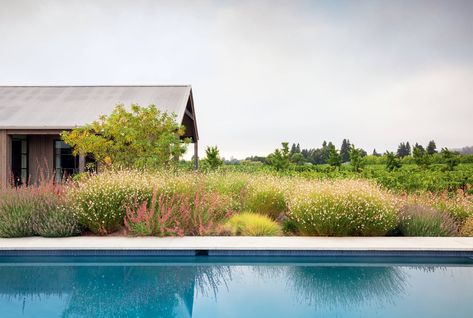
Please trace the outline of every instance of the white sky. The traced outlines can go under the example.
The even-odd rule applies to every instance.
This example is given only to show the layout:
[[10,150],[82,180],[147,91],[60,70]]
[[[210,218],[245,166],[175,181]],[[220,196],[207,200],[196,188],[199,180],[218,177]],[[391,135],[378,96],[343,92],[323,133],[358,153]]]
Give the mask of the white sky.
[[218,145],[223,156],[242,158],[252,154],[265,155],[277,148],[281,141],[298,142],[305,148],[319,147],[324,140],[332,141],[339,147],[344,137],[370,152],[375,148],[379,151],[394,150],[400,141],[427,143],[431,139],[436,140],[437,146],[460,147],[473,144],[473,1],[185,1],[120,0],[106,1],[36,1],[0,0],[0,85],[189,84],[193,86],[202,152],[206,145]]

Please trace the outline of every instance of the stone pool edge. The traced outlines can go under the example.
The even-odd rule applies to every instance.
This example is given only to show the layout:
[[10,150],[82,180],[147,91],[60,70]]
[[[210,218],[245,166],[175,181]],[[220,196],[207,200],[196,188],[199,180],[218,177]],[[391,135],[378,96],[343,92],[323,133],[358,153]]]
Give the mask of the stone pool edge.
[[191,256],[293,256],[462,256],[473,257],[473,238],[461,237],[446,237],[442,238],[426,237],[168,237],[164,238],[150,237],[106,237],[82,236],[65,238],[47,238],[37,237],[0,239],[0,255],[138,255]]

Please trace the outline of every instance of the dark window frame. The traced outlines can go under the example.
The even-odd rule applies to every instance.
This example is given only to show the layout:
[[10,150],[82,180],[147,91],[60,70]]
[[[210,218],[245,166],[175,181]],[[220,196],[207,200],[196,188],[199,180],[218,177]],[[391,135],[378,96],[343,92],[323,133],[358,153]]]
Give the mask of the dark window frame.
[[[30,148],[28,135],[11,135],[11,149],[12,147],[11,154],[11,172],[12,182],[14,186],[20,186],[24,184],[27,185],[29,180],[29,171],[30,167],[29,156],[29,148]],[[18,141],[23,142],[24,140],[26,146],[25,147],[27,151],[23,152],[23,148],[20,143],[20,166],[19,170],[13,168],[13,141]],[[24,169],[22,166],[22,158],[24,155],[26,158],[26,166]],[[22,174],[23,171],[25,171],[25,175],[24,180]],[[19,177],[19,181],[16,177],[17,174]]]
[[[64,143],[64,141],[60,139],[54,139],[53,142],[53,163],[54,179],[57,183],[58,181],[62,181],[65,177],[68,178],[78,173],[79,171],[79,156],[75,156],[71,154],[69,155],[61,154],[57,152],[58,148],[57,148],[55,143],[60,142]],[[73,168],[69,168],[57,167],[56,162],[56,160],[58,156],[71,156],[75,162],[75,167]],[[65,170],[69,170],[67,174],[65,174]],[[61,161],[62,163],[62,158]]]

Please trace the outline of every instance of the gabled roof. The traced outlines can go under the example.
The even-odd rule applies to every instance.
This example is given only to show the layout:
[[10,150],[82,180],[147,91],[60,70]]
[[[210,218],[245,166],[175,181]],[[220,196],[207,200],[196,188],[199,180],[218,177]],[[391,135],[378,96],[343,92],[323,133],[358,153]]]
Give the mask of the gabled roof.
[[102,115],[110,114],[118,103],[128,106],[135,103],[141,106],[156,105],[161,111],[165,111],[170,114],[175,112],[179,124],[183,121],[188,103],[193,107],[191,85],[181,86],[0,86],[0,129],[69,129],[92,122]]

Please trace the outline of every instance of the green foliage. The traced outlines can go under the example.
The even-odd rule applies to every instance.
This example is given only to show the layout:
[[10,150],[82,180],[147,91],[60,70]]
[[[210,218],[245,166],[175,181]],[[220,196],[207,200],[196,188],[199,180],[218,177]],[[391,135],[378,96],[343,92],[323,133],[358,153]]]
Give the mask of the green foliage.
[[350,159],[350,154],[352,147],[349,140],[347,139],[343,139],[342,144],[340,149],[340,153],[341,159],[343,163],[348,162],[352,159]]
[[401,166],[401,164],[398,158],[398,157],[395,156],[393,152],[386,151],[385,158],[386,156],[386,168],[388,171],[392,171],[400,168]]
[[334,145],[330,143],[328,146],[329,151],[328,164],[333,167],[340,167],[342,163],[342,159],[339,153],[336,149]]
[[363,157],[361,149],[356,148],[355,145],[352,145],[349,153],[350,163],[355,173],[356,172],[361,172],[365,166],[365,158]]
[[287,142],[283,142],[282,145],[282,149],[276,149],[273,154],[268,155],[268,160],[271,166],[272,166],[278,171],[283,171],[288,169],[290,165],[290,154],[288,144]]
[[425,149],[420,145],[416,144],[413,149],[413,158],[415,163],[420,167],[424,169],[428,168],[431,163],[431,157],[430,155],[426,153]]
[[416,205],[408,204],[404,208],[401,214],[399,229],[403,236],[425,236],[429,237],[448,236],[455,236],[458,232],[458,227],[452,218],[446,213],[428,207]]
[[251,211],[268,216],[275,219],[282,213],[287,212],[287,206],[286,197],[284,193],[278,188],[262,184],[258,184],[260,185],[251,189],[247,199],[247,208]]
[[296,153],[291,154],[290,159],[291,162],[297,165],[301,165],[304,164],[305,161],[303,156],[300,152],[296,152]]
[[38,198],[37,199],[37,203],[35,207],[35,212],[32,217],[35,234],[45,237],[65,237],[78,235],[83,231],[79,223],[77,216],[70,211],[70,207],[67,201],[64,197],[53,194],[45,194]]
[[12,190],[2,194],[0,200],[0,237],[26,237],[36,235],[33,226],[32,219],[35,209],[35,197],[32,193],[21,190]]
[[48,237],[61,237],[77,235],[81,233],[81,228],[77,219],[71,212],[69,208],[68,202],[63,195],[61,188],[57,188],[53,185],[35,187],[25,187],[7,190],[0,195],[0,237],[24,237],[38,235]]
[[93,175],[89,178],[78,183],[76,187],[71,187],[68,194],[74,212],[85,227],[96,234],[105,235],[118,230],[122,227],[127,205],[131,203],[135,199],[141,202],[150,199],[152,191],[146,179],[142,174],[135,172],[122,172],[118,173],[110,171],[97,175]]
[[63,132],[61,136],[65,142],[73,147],[74,154],[92,154],[95,159],[104,166],[111,166],[141,168],[145,167],[154,168],[173,164],[176,158],[185,152],[187,141],[183,141],[180,137],[184,135],[184,127],[175,122],[175,116],[160,111],[153,105],[143,107],[133,104],[129,112],[123,105],[118,105],[109,116],[101,116],[99,120],[92,123],[72,130]]
[[289,235],[293,235],[297,234],[297,230],[298,231],[296,222],[289,218],[285,218],[282,222],[282,229],[284,234]]
[[411,154],[411,148],[409,142],[403,143],[405,142],[401,142],[398,147],[397,151],[397,155],[400,159],[401,158],[412,155]]
[[432,155],[433,155],[438,152],[437,151],[436,144],[434,140],[431,140],[428,144],[427,148],[426,149],[427,154]]
[[473,216],[468,218],[462,227],[460,233],[461,236],[473,237]]
[[282,234],[282,230],[280,225],[266,216],[258,214],[246,212],[242,212],[233,216],[226,222],[225,227],[226,230],[233,235],[246,236],[278,236]]
[[220,157],[219,150],[217,146],[213,146],[215,147],[207,147],[206,152],[206,162],[210,169],[214,170],[218,168],[223,165],[223,161]]
[[458,166],[460,159],[458,153],[449,151],[447,148],[443,148],[441,151],[442,158],[443,158],[446,164],[447,168],[448,171],[452,171]]
[[297,225],[300,232],[307,235],[338,236],[348,236],[352,235],[371,236],[385,235],[397,225],[397,202],[393,197],[370,184],[361,181],[341,180],[334,183],[319,183],[307,188],[303,188],[291,196],[289,204],[289,216]]

